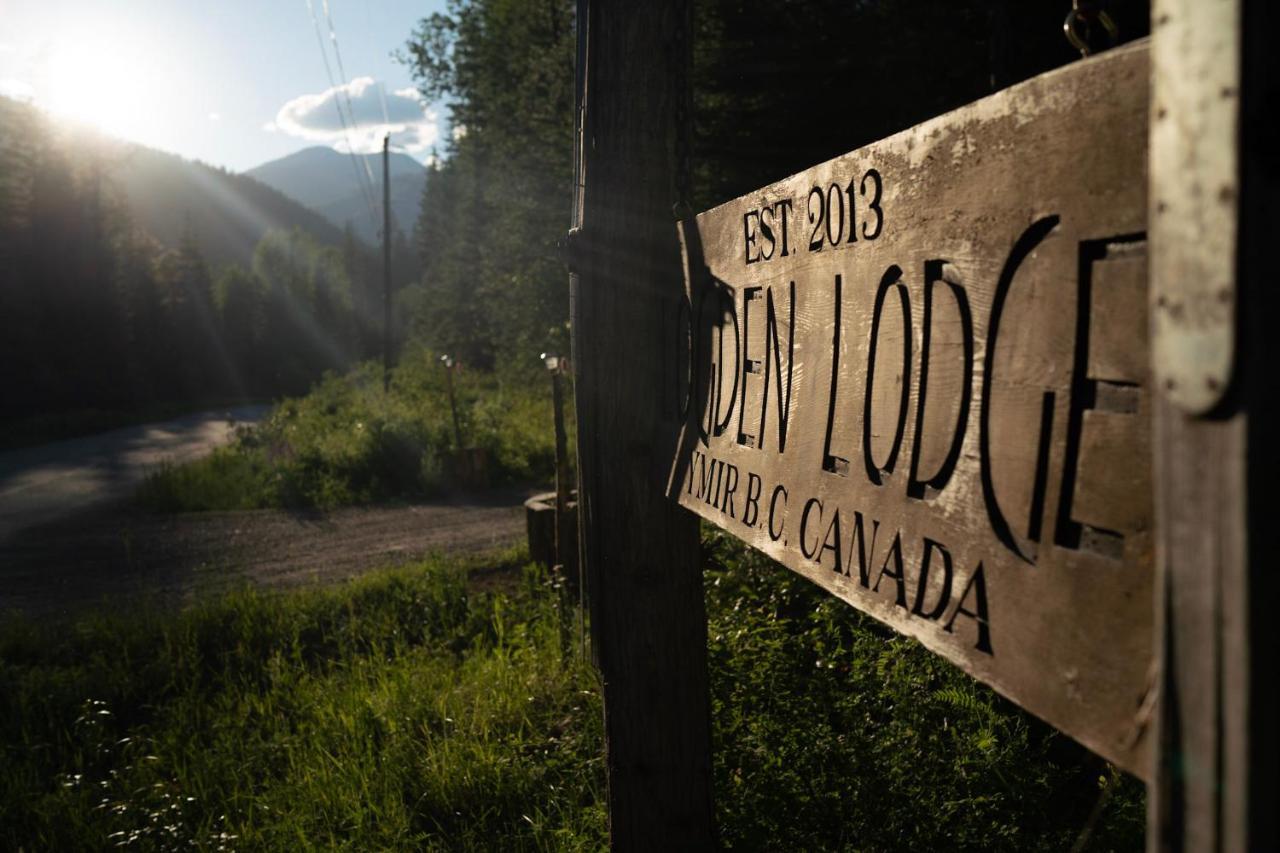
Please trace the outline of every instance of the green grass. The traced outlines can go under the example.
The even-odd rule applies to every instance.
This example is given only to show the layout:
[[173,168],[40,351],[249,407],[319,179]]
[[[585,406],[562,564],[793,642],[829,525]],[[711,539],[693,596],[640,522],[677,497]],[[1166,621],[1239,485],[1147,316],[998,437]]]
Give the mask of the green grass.
[[436,563],[374,577],[334,590],[269,595],[243,592],[175,616],[154,612],[97,616],[69,625],[19,624],[0,630],[0,712],[4,749],[0,773],[0,850],[97,850],[119,843],[139,849],[567,849],[600,847],[604,837],[599,690],[591,673],[563,648],[555,600],[537,572],[527,571],[514,589],[498,595],[467,592],[464,565]]
[[951,850],[1068,851],[1084,834],[1084,850],[1140,850],[1143,844],[1144,792],[1140,784],[936,656],[721,533],[705,533],[709,651],[713,708],[714,764],[722,844],[728,848],[748,850]]
[[[241,429],[234,443],[200,460],[177,466],[163,466],[144,480],[136,496],[141,505],[161,512],[292,507],[330,509],[338,506],[431,496],[461,482],[453,471],[453,454],[458,448],[441,366],[431,351],[410,347],[393,373],[390,393],[383,393],[380,365],[366,364],[342,376],[328,376],[305,396],[281,401],[260,425]],[[489,484],[549,482],[554,478],[554,433],[549,379],[461,371],[455,379],[462,445],[481,449],[488,461]]]
[[[14,623],[0,629],[0,849],[95,850],[123,841],[138,849],[599,849],[605,842],[600,691],[593,674],[576,660],[556,592],[535,568],[504,573],[512,582],[481,593],[465,576],[493,563],[436,561],[330,589],[271,594],[241,592],[180,613],[104,613],[68,623]],[[1138,850],[1143,842],[1142,786],[937,658],[720,533],[705,538],[716,799],[721,844],[733,850],[1070,850],[1083,835],[1083,850]]]

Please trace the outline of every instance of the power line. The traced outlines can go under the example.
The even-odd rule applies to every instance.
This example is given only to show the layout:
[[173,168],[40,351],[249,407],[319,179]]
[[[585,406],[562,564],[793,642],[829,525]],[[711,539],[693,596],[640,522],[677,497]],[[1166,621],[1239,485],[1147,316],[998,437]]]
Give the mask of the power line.
[[[346,101],[346,112],[343,111],[346,80],[342,80],[341,86],[335,81],[327,50],[324,44],[324,37],[311,0],[306,0],[325,68],[327,78],[334,96],[335,106],[337,110],[358,186],[364,199],[373,229],[377,232],[377,212],[372,183],[368,175],[367,163],[361,163],[352,143],[352,132],[356,125],[354,113],[351,108],[349,98]],[[364,172],[360,171],[363,164]]]
[[384,123],[388,128],[389,133],[390,122],[387,107],[387,103],[385,95],[385,84],[382,80],[377,83],[380,104],[382,113],[384,119]]
[[345,93],[345,80],[341,89],[336,83],[325,45],[322,31],[311,0],[306,0],[306,5],[311,18],[331,91],[335,93],[335,105],[359,189],[364,200],[375,233],[378,229],[376,206],[373,198],[372,181],[367,174],[368,166],[366,161],[362,172],[351,138],[351,128],[354,124],[354,115],[344,114],[342,97]]
[[[348,115],[351,119],[352,125],[357,126],[349,94],[346,89],[349,79],[346,74],[342,60],[336,31],[331,14],[328,0],[321,0],[322,6],[329,32],[340,77],[343,82],[342,94],[346,101]],[[374,182],[373,175],[366,156],[361,159],[372,195]]]

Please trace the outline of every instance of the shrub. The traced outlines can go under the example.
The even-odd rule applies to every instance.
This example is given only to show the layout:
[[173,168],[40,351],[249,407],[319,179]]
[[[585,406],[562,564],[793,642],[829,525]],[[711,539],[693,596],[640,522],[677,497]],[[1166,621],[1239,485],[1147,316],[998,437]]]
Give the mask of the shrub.
[[[307,396],[282,400],[259,425],[241,430],[233,444],[203,459],[180,466],[165,465],[148,477],[138,491],[138,501],[151,509],[173,511],[293,507],[328,509],[343,505],[428,497],[448,488],[449,456],[458,450],[442,368],[430,350],[410,349],[393,373],[389,394],[382,390],[380,366],[368,363],[342,376],[327,375]],[[549,381],[530,381],[524,376],[462,371],[454,378],[462,443],[485,450],[492,484],[549,483],[554,479],[554,434]]]

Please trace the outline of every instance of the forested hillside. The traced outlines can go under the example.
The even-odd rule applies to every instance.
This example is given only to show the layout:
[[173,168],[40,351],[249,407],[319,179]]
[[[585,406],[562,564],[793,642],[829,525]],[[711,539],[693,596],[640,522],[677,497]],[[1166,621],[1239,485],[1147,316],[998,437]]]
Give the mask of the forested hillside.
[[122,192],[139,225],[167,246],[176,246],[186,231],[195,235],[206,258],[214,265],[233,263],[249,265],[258,241],[269,231],[301,229],[324,245],[340,246],[343,238],[341,227],[275,189],[247,175],[238,174],[137,145],[118,143],[102,160],[103,177]]
[[428,174],[416,237],[424,268],[413,329],[435,347],[455,352],[468,363],[486,366],[500,364],[536,366],[539,351],[567,345],[563,329],[568,315],[567,275],[555,246],[568,228],[571,200],[575,38],[573,1],[561,0],[538,4],[497,0],[455,3],[451,15],[436,15],[422,22],[405,50],[427,101],[447,100],[454,132],[444,165]]
[[[5,378],[0,420],[85,409],[135,409],[152,404],[266,396],[303,390],[325,370],[342,368],[379,350],[381,314],[380,260],[350,233],[344,236],[315,215],[322,238],[334,238],[338,246],[324,245],[309,229],[272,230],[272,218],[255,219],[255,210],[301,208],[263,185],[203,167],[194,173],[179,159],[144,150],[135,166],[141,173],[159,165],[148,177],[180,197],[185,187],[188,217],[175,207],[152,223],[131,206],[128,182],[117,181],[122,145],[89,134],[73,134],[25,105],[0,99],[0,358]],[[214,265],[206,252],[202,224],[215,230],[212,246],[233,239],[243,263]],[[202,194],[175,177],[180,174],[204,174],[212,184]],[[153,223],[172,238],[169,245],[149,229]],[[241,183],[252,191],[238,195],[226,189]],[[251,198],[265,199],[264,206],[246,206]]]
[[343,231],[321,213],[248,174],[239,174],[143,146],[107,137],[86,128],[47,120],[35,107],[0,96],[0,137],[10,181],[22,180],[22,163],[37,155],[39,148],[48,149],[39,156],[64,156],[71,168],[82,168],[125,203],[137,225],[169,249],[177,246],[186,233],[194,234],[203,255],[213,265],[236,263],[248,266],[258,242],[268,231],[301,228],[324,245],[341,246]]

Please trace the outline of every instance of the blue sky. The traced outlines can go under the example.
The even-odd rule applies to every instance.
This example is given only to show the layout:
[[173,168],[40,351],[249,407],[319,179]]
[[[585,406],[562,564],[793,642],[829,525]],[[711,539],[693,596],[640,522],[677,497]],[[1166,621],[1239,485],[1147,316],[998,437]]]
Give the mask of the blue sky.
[[[418,20],[444,7],[444,0],[327,0],[346,74],[345,86],[332,51],[323,0],[312,0],[338,92],[332,89],[306,0],[204,0],[0,0],[0,94],[27,99],[57,114],[89,123],[117,136],[239,171],[310,145],[324,144],[361,151],[377,149],[384,131],[393,130],[393,144],[421,160],[428,158],[445,113],[418,100],[408,70],[389,55],[404,44]],[[338,104],[354,114],[355,132],[344,132],[338,121]]]

